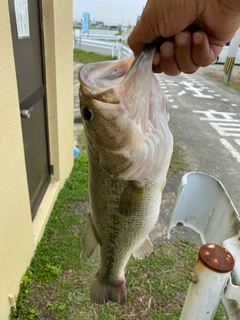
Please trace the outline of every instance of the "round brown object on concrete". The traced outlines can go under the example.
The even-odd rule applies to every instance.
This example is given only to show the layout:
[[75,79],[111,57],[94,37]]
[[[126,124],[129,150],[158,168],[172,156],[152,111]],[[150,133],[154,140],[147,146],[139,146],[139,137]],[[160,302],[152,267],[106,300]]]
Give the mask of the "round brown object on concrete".
[[200,248],[199,253],[199,258],[202,263],[208,268],[216,272],[221,273],[227,273],[231,271],[233,269],[235,261],[232,255],[228,250],[223,247],[216,244],[205,244]]

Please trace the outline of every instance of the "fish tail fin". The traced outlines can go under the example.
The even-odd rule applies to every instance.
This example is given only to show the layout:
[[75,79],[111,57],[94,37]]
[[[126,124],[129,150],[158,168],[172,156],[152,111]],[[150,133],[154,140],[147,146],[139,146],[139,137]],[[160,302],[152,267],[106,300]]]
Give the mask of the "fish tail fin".
[[124,304],[126,302],[127,298],[125,279],[117,281],[113,283],[106,282],[100,278],[99,273],[100,272],[98,272],[95,277],[92,284],[90,291],[90,295],[91,299],[94,303],[101,304],[107,303],[109,301],[115,302],[120,304]]

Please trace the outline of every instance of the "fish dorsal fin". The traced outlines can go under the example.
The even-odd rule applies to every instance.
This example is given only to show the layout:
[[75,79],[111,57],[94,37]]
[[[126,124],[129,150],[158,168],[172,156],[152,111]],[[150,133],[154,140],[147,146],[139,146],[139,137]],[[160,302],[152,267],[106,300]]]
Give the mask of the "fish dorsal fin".
[[98,244],[100,244],[100,240],[98,236],[97,232],[93,224],[91,214],[89,213],[86,223],[85,227],[84,232],[82,243],[83,249],[83,254],[88,258],[90,258]]
[[149,237],[150,236],[146,236],[143,243],[141,245],[133,254],[134,258],[137,258],[141,260],[145,258],[145,257],[150,255],[153,249],[153,245]]

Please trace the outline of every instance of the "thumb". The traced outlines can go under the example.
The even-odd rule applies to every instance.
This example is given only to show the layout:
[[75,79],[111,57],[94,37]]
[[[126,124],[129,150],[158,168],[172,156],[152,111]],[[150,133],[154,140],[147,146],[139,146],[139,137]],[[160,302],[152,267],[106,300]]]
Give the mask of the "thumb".
[[191,3],[181,0],[182,4],[177,5],[179,1],[175,1],[171,0],[164,1],[148,0],[145,8],[139,21],[133,30],[128,39],[128,43],[135,55],[139,54],[145,44],[155,41],[162,43],[164,39],[169,38],[180,32],[185,29],[193,23],[196,18],[196,6],[195,1],[191,1]]
[[145,44],[150,43],[157,39],[160,35],[158,31],[158,27],[157,26],[156,27],[154,21],[156,20],[152,16],[151,12],[148,12],[148,3],[144,10],[140,19],[128,38],[128,44],[130,48],[131,48],[135,56],[139,54],[142,50]]

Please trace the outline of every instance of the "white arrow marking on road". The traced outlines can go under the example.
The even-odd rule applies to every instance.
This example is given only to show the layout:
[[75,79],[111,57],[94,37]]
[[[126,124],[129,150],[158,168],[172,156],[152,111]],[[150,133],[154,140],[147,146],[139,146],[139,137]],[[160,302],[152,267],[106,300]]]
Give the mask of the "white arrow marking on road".
[[225,139],[219,139],[220,141],[227,150],[231,153],[233,157],[237,159],[238,162],[240,162],[240,153]]

